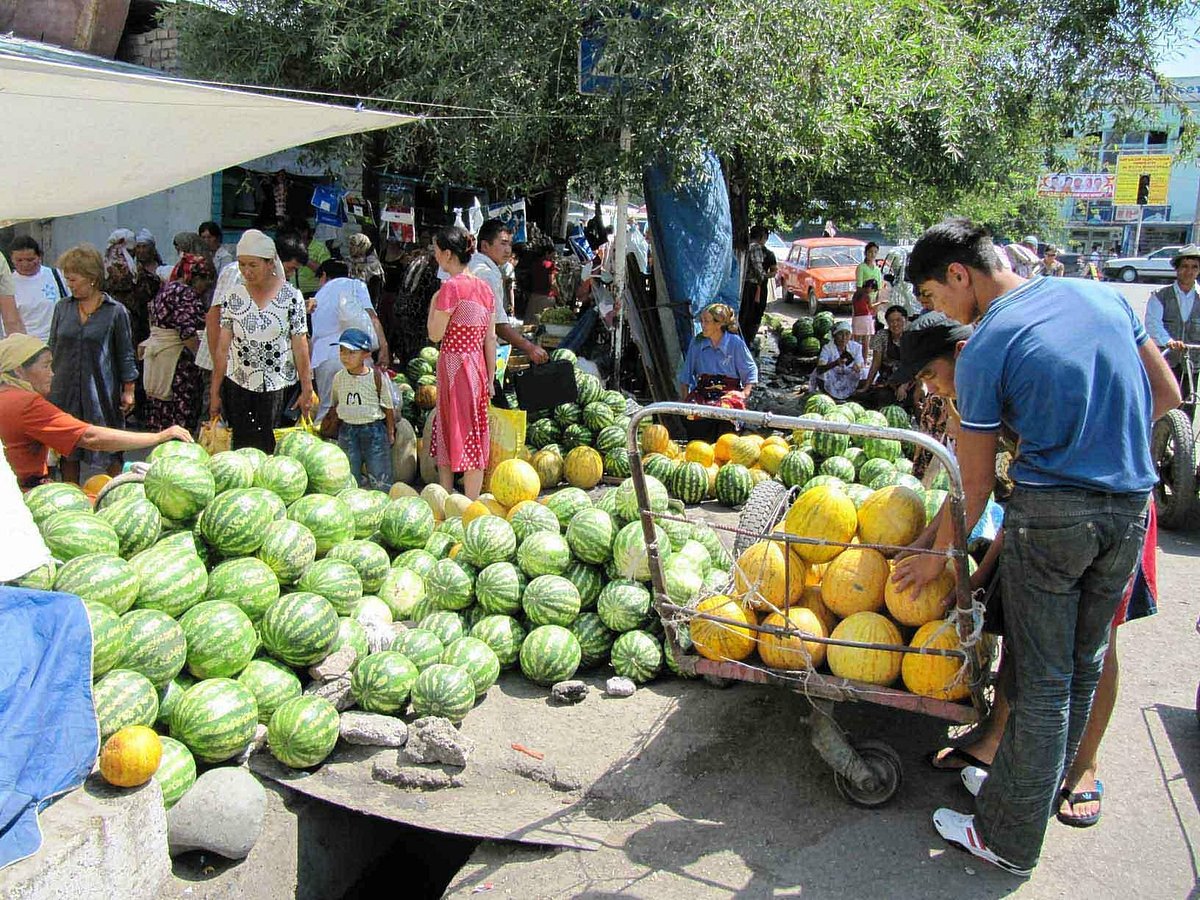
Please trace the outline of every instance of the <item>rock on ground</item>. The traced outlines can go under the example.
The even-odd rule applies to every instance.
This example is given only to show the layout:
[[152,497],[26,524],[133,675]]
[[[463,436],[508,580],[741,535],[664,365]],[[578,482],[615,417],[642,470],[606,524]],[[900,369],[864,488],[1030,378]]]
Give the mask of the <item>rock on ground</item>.
[[303,692],[307,695],[319,696],[331,701],[339,712],[349,709],[355,702],[351,689],[351,678],[345,674],[325,681],[314,681],[307,686]]
[[353,666],[357,659],[357,652],[352,645],[346,644],[317,664],[309,668],[308,672],[311,678],[322,681],[347,674]]
[[418,790],[435,790],[452,787],[459,787],[463,785],[462,774],[451,774],[443,768],[432,768],[416,766],[406,766],[398,763],[376,762],[372,769],[372,779],[399,787]]
[[636,690],[636,686],[630,678],[618,677],[609,678],[606,683],[606,688],[605,692],[608,696],[622,698],[632,696]]
[[586,696],[588,692],[588,685],[581,680],[568,680],[559,682],[553,685],[551,691],[551,698],[557,702],[573,704],[581,702]]
[[441,717],[423,717],[413,722],[409,729],[408,738],[402,755],[412,762],[419,763],[439,763],[463,768],[475,748],[474,742],[460,733],[449,720]]
[[340,737],[348,743],[356,745],[388,747],[397,748],[404,746],[407,740],[408,732],[406,724],[401,720],[392,716],[374,713],[358,712],[347,712],[342,714],[340,722]]
[[247,765],[251,756],[264,748],[267,742],[268,734],[268,730],[267,725],[260,723],[256,727],[255,734],[244,750],[235,758],[234,762],[238,765]]
[[254,776],[242,768],[221,766],[202,773],[193,786],[167,814],[169,850],[172,856],[196,849],[206,850],[230,859],[244,859],[262,834],[266,805],[265,791]]

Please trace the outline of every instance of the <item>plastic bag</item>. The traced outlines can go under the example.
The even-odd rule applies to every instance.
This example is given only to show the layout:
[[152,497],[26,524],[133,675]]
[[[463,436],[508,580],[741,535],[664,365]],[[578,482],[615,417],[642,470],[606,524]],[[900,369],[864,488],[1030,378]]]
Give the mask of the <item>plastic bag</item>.
[[290,432],[305,432],[320,437],[318,427],[309,416],[301,416],[296,425],[291,427],[274,429],[274,436],[277,442]]
[[345,279],[346,285],[338,289],[337,307],[339,332],[353,327],[362,330],[369,336],[372,350],[378,350],[378,339],[371,319],[366,309],[371,308],[370,298],[365,284],[357,279]]
[[485,481],[500,462],[520,456],[525,444],[527,418],[525,410],[515,409],[502,409],[495,406],[489,406],[489,422],[490,450],[485,477]]
[[222,422],[215,417],[208,422],[202,425],[200,429],[198,442],[210,455],[231,449],[231,430]]

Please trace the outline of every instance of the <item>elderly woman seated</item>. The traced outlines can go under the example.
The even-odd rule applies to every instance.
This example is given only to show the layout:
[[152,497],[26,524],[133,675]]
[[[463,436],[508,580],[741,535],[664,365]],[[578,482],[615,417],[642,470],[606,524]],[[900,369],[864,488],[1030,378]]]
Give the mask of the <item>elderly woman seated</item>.
[[821,350],[816,367],[810,378],[810,390],[823,391],[838,400],[846,400],[857,390],[866,373],[861,345],[851,340],[851,326],[842,320],[834,326],[832,338]]
[[[746,402],[758,380],[758,369],[745,342],[739,333],[737,318],[730,306],[713,302],[700,313],[701,332],[689,345],[680,376],[680,396],[685,402],[743,410]],[[731,424],[707,419],[695,419],[687,422],[690,439],[713,440],[719,434],[733,429]]]

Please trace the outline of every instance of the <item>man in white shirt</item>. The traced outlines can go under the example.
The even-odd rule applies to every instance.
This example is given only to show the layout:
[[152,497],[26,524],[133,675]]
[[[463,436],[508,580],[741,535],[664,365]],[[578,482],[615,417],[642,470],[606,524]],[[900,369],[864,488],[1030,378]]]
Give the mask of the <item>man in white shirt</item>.
[[26,333],[48,342],[54,308],[58,301],[69,296],[64,276],[52,267],[43,265],[41,248],[36,240],[28,236],[19,236],[14,241],[10,251],[15,271],[13,275],[14,297],[11,310],[8,304],[0,301],[5,334]]
[[527,355],[534,364],[541,364],[549,358],[544,349],[528,340],[510,323],[505,306],[504,276],[501,267],[509,261],[512,251],[512,235],[501,219],[493,218],[484,222],[477,237],[478,248],[468,264],[468,271],[488,283],[494,295],[494,312],[493,319],[497,335],[500,340],[508,343]]
[[[1147,333],[1158,346],[1166,351],[1166,360],[1178,379],[1182,377],[1182,355],[1186,344],[1200,344],[1200,306],[1197,302],[1197,279],[1200,274],[1200,245],[1192,244],[1179,249],[1171,260],[1176,272],[1176,281],[1150,295],[1147,305],[1144,321]],[[1193,366],[1200,370],[1200,352],[1192,350],[1190,354]]]
[[313,420],[320,422],[332,405],[332,386],[334,377],[343,367],[339,357],[338,343],[340,335],[349,326],[341,321],[339,314],[341,297],[345,294],[356,300],[369,319],[379,348],[378,359],[385,369],[390,361],[389,350],[382,325],[373,307],[367,285],[361,280],[348,277],[348,268],[345,262],[331,259],[320,263],[317,272],[319,286],[315,296],[316,306],[311,315],[311,362],[314,388],[320,401]]
[[216,222],[209,221],[201,224],[198,229],[198,234],[212,255],[215,272],[219,275],[223,267],[236,261],[234,255],[230,248],[222,243],[223,237],[223,232],[221,228]]

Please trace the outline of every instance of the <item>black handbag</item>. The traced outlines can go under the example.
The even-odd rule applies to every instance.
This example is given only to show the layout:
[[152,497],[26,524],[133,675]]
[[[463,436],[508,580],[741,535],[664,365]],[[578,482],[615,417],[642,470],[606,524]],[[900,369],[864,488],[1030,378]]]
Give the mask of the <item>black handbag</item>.
[[566,360],[557,360],[538,365],[532,365],[524,372],[514,375],[513,380],[520,408],[527,411],[535,411],[550,408],[565,403],[576,403],[578,396],[573,364]]

